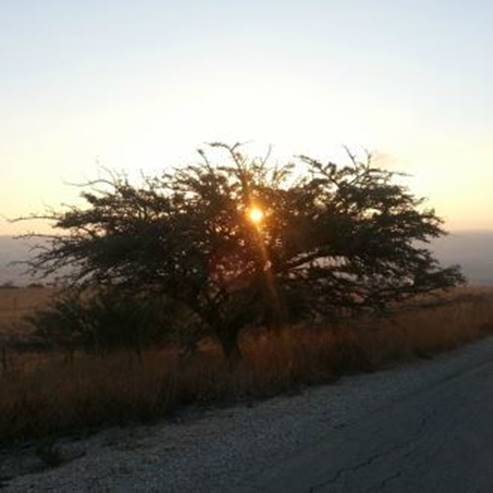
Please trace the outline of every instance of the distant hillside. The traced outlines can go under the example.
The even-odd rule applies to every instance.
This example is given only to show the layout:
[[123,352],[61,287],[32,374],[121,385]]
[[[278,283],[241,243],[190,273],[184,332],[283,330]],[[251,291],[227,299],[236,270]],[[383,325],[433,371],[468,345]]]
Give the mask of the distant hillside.
[[32,279],[25,275],[26,266],[22,265],[9,265],[13,262],[20,261],[27,259],[32,255],[31,248],[32,244],[24,240],[17,240],[9,236],[0,236],[0,284],[10,281],[17,285],[23,285],[33,281]]
[[438,258],[444,265],[455,264],[461,265],[464,272],[471,284],[488,285],[493,285],[493,231],[488,232],[456,232],[447,236],[434,241],[432,244],[432,248]]
[[[433,242],[431,247],[443,265],[460,264],[464,272],[471,284],[484,285],[493,285],[493,231],[491,232],[456,232]],[[24,275],[25,266],[19,265],[7,265],[11,262],[29,258],[31,244],[25,241],[16,240],[7,236],[0,236],[0,284],[11,281],[19,285],[26,285],[33,280]]]

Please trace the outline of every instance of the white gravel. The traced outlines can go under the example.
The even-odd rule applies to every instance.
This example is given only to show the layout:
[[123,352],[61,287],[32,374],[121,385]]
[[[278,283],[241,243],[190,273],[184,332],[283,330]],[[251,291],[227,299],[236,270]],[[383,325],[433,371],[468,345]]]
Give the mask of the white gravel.
[[157,425],[107,429],[82,440],[61,440],[57,445],[66,461],[58,468],[44,468],[31,445],[21,449],[0,452],[0,488],[7,492],[20,491],[43,491],[92,492],[107,491],[178,492],[253,491],[254,479],[265,470],[286,460],[317,441],[330,438],[331,430],[349,427],[369,414],[406,396],[437,384],[464,369],[490,357],[493,346],[493,338],[488,338],[456,351],[425,361],[371,374],[346,377],[331,385],[308,388],[300,395],[278,397],[249,406],[238,406],[225,409],[189,410],[173,421],[165,421]]

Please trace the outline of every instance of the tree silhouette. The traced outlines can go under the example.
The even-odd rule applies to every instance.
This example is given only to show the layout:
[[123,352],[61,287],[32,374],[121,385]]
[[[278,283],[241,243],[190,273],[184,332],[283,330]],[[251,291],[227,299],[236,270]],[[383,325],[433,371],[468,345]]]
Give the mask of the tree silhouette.
[[88,183],[81,193],[87,205],[44,214],[63,235],[53,235],[31,263],[33,271],[49,274],[69,267],[68,279],[77,286],[109,285],[131,291],[163,294],[185,307],[202,325],[206,333],[217,338],[226,356],[232,359],[239,356],[238,335],[244,327],[260,324],[274,326],[290,321],[334,314],[339,310],[383,309],[391,303],[438,289],[451,287],[464,281],[457,267],[441,268],[426,247],[428,239],[442,235],[441,220],[405,187],[397,183],[394,173],[373,166],[370,157],[362,163],[348,151],[349,165],[326,164],[305,156],[299,156],[294,164],[271,166],[267,159],[249,158],[241,152],[241,146],[212,143],[208,153],[226,152],[225,162],[212,162],[205,151],[200,150],[200,162],[154,177],[146,177],[139,186],[132,185],[124,175],[109,174],[108,178]]

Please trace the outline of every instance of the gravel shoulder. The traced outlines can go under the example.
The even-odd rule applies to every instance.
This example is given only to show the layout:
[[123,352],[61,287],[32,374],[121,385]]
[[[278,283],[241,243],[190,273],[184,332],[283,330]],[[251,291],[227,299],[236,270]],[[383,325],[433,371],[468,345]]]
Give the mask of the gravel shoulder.
[[117,491],[168,492],[259,491],[259,478],[268,477],[270,472],[292,462],[316,444],[330,440],[335,433],[341,434],[341,430],[354,430],[377,413],[384,413],[403,400],[439,386],[444,382],[493,360],[493,338],[491,337],[454,351],[436,357],[376,373],[344,377],[334,384],[308,388],[298,395],[278,397],[248,405],[220,409],[188,410],[172,421],[164,421],[156,425],[106,429],[88,438],[77,440],[66,438],[57,442],[56,446],[63,463],[57,467],[46,468],[32,444],[0,453],[0,488],[7,492],[22,491],[59,491],[82,492]]

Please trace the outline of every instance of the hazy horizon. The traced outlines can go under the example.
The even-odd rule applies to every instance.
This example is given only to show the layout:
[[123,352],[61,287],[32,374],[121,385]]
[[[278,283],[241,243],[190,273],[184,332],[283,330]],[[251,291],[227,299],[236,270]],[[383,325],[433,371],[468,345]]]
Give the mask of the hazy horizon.
[[[433,240],[430,246],[432,251],[444,266],[460,264],[471,285],[493,285],[493,236],[493,230],[488,231],[455,231],[446,236]],[[19,265],[9,266],[10,262],[29,258],[29,248],[28,243],[21,240],[15,240],[10,236],[0,235],[0,285],[11,280],[14,284],[25,285],[33,280],[23,275],[24,266]]]

